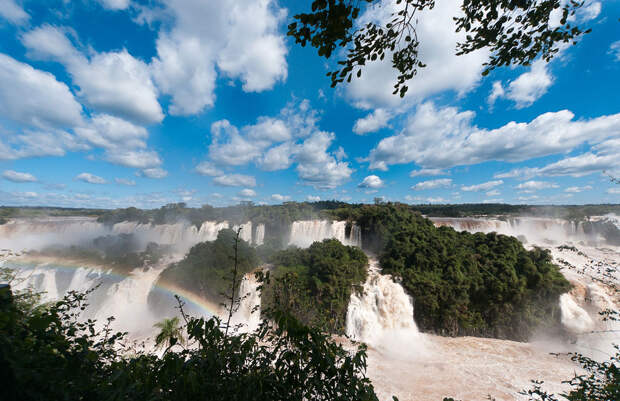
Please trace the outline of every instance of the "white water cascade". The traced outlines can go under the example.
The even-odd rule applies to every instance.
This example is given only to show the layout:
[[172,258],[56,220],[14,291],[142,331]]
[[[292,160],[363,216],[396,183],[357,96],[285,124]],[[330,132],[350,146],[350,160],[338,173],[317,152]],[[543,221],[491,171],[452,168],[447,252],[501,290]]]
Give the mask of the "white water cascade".
[[254,332],[258,327],[261,321],[260,311],[261,301],[261,295],[258,289],[260,284],[257,280],[254,273],[250,272],[245,275],[242,280],[239,287],[239,296],[241,299],[239,307],[232,317],[232,325],[234,326],[241,325],[238,332]]
[[364,342],[375,347],[389,348],[402,343],[412,344],[420,341],[420,335],[414,320],[413,311],[413,303],[411,297],[407,295],[403,287],[392,280],[391,276],[380,274],[379,261],[370,257],[369,262],[368,276],[361,294],[353,293],[347,310],[346,323],[346,333],[351,339]]
[[[215,240],[220,230],[230,228],[228,221],[204,221],[199,228],[186,222],[180,222],[172,224],[145,224],[134,222],[121,222],[110,226],[97,222],[94,218],[82,217],[47,217],[45,218],[32,218],[14,219],[0,226],[0,249],[9,249],[16,252],[35,249],[39,250],[49,246],[60,245],[64,246],[79,245],[86,245],[92,242],[95,238],[108,235],[133,234],[140,248],[144,249],[149,242],[172,245],[176,252],[184,253],[196,243]],[[263,243],[265,232],[264,224],[256,225],[254,234],[252,222],[241,224],[241,238],[254,245],[259,245]],[[235,224],[234,229],[240,227]]]
[[592,216],[582,221],[573,221],[557,218],[535,217],[520,217],[496,218],[491,217],[477,218],[451,218],[429,217],[436,226],[449,226],[458,231],[479,232],[488,233],[492,232],[517,237],[528,243],[545,244],[576,244],[583,243],[593,245],[613,244],[619,239],[605,236],[613,235],[611,231],[620,229],[620,218],[612,213],[604,216]]
[[347,238],[346,231],[347,221],[311,220],[297,221],[292,223],[289,244],[304,248],[310,246],[313,242],[320,241],[331,238],[337,239],[345,245],[361,247],[362,245],[361,231],[359,227],[353,224],[350,231],[350,234]]

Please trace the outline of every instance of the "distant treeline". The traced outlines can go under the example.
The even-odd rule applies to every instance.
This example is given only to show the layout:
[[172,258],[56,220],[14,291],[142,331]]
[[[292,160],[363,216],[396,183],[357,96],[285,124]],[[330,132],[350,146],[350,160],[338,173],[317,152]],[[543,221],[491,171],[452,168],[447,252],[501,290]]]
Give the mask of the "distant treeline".
[[[43,207],[10,207],[0,206],[0,221],[6,222],[7,218],[24,217],[67,216],[82,216],[97,217],[100,222],[111,224],[126,221],[159,224],[171,223],[184,220],[198,226],[205,221],[218,221],[245,222],[249,220],[254,222],[267,224],[276,221],[286,224],[296,220],[329,217],[333,210],[344,208],[362,208],[365,204],[353,204],[332,200],[313,202],[285,202],[279,205],[257,205],[252,202],[243,202],[238,205],[223,207],[214,207],[208,204],[198,208],[187,207],[186,203],[171,203],[156,209],[141,209],[133,207],[110,210],[102,209]],[[428,217],[461,217],[515,215],[562,218],[572,220],[580,220],[588,216],[601,215],[611,213],[620,214],[620,204],[580,205],[561,205],[545,206],[498,204],[429,204],[411,205],[401,204]],[[378,199],[375,203],[381,203]]]

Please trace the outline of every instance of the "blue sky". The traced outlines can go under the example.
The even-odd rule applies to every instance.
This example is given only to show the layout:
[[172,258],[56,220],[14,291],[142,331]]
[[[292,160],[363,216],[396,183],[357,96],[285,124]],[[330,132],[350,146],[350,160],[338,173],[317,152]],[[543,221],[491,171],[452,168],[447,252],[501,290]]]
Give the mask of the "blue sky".
[[[503,68],[483,78],[480,74],[488,54],[481,52],[459,57],[453,55],[457,37],[451,19],[459,12],[455,1],[438,1],[435,9],[420,16],[421,58],[428,66],[411,82],[405,100],[391,95],[395,75],[389,64],[371,63],[360,79],[332,90],[326,74],[335,61],[319,58],[313,49],[296,46],[285,34],[288,21],[306,2],[259,0],[180,0],[160,1],[114,0],[0,0],[0,204],[93,207],[158,207],[166,203],[184,201],[193,206],[234,204],[244,199],[267,204],[291,200],[336,199],[355,202],[372,202],[375,197],[411,203],[454,203],[491,202],[547,204],[620,203],[620,190],[601,171],[620,177],[620,0],[589,1],[575,19],[594,28],[577,46],[562,48],[551,63],[536,61],[531,67]],[[396,6],[385,0],[381,7],[365,10],[362,20],[384,21]]]

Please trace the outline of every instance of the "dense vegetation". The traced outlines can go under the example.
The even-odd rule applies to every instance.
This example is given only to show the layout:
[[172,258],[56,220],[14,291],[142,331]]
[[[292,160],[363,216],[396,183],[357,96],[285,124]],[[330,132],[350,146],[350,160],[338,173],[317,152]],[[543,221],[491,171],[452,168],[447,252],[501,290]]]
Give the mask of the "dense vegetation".
[[364,349],[351,353],[331,341],[329,337],[299,324],[288,315],[273,315],[276,326],[265,323],[257,334],[225,335],[218,320],[195,319],[187,316],[181,331],[189,345],[183,346],[179,338],[172,338],[163,356],[126,344],[124,333],[114,333],[106,329],[98,330],[94,321],[80,321],[80,311],[86,307],[86,294],[72,293],[60,301],[47,306],[35,307],[19,293],[12,296],[6,287],[0,289],[0,373],[2,379],[1,398],[6,401],[63,400],[132,400],[136,401],[253,400],[334,400],[339,401],[360,400],[377,401],[372,384],[365,376],[366,358]]
[[[231,281],[230,273],[234,265],[235,252],[234,248],[236,232],[228,229],[219,231],[216,241],[198,243],[192,247],[182,260],[167,267],[160,276],[159,281],[175,284],[207,299],[222,301],[222,294],[226,292]],[[255,249],[246,242],[240,239],[237,250],[239,276],[245,274],[255,269],[259,264]]]
[[346,313],[351,293],[355,286],[363,284],[366,278],[368,261],[366,255],[358,248],[342,245],[338,240],[327,239],[322,242],[316,242],[306,249],[291,248],[277,253],[270,258],[273,265],[268,284],[264,286],[262,297],[263,310],[281,310],[291,314],[303,323],[331,333],[343,333],[346,321]]
[[569,284],[559,271],[558,267],[552,264],[549,253],[538,248],[528,252],[516,238],[503,235],[459,232],[447,227],[436,228],[431,221],[402,204],[384,204],[335,210],[335,214],[341,218],[357,221],[363,230],[364,247],[380,254],[380,260],[383,271],[401,278],[403,286],[415,301],[414,313],[416,322],[421,329],[448,335],[473,335],[526,340],[536,328],[543,326],[554,326],[559,320],[558,296],[570,289]]

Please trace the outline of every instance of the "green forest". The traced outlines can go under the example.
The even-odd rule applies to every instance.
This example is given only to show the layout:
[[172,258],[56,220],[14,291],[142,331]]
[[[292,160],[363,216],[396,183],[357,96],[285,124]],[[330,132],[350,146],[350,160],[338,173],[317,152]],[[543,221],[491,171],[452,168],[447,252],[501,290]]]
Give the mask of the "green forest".
[[[219,231],[216,241],[198,243],[192,247],[182,260],[167,267],[159,277],[159,281],[174,283],[201,296],[206,299],[215,300],[219,302],[224,300],[223,294],[227,294],[232,280],[231,274],[235,261],[235,231],[228,229]],[[245,241],[239,240],[237,250],[238,274],[242,275],[250,272],[260,265],[255,249]]]
[[553,328],[559,323],[558,297],[570,289],[570,285],[553,263],[548,252],[538,249],[527,251],[516,238],[503,235],[460,232],[448,227],[435,227],[431,221],[402,204],[383,204],[337,209],[332,212],[339,218],[356,222],[362,228],[363,247],[379,255],[382,271],[400,278],[405,289],[414,299],[415,320],[421,330],[450,336],[461,335],[486,336],[524,341],[538,328],[545,326]]
[[343,245],[336,239],[327,239],[321,242],[315,242],[308,249],[291,248],[276,253],[269,259],[273,266],[268,281],[263,287],[262,306],[264,310],[282,310],[293,315],[304,324],[315,327],[327,332],[340,334],[344,333],[346,314],[351,292],[359,288],[366,279],[368,261],[366,255],[358,248]]

